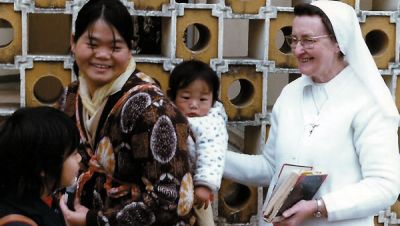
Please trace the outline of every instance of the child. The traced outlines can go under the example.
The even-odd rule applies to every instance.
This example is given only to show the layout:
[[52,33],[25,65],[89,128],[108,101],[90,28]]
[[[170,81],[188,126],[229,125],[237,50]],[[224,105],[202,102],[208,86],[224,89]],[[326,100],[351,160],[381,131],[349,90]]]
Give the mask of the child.
[[[76,150],[79,143],[79,133],[73,121],[60,111],[50,107],[37,107],[35,108],[23,108],[16,111],[0,126],[0,177],[2,181],[0,187],[0,219],[11,214],[17,214],[21,215],[41,226],[64,226],[65,224],[63,216],[57,206],[58,202],[52,201],[52,197],[58,189],[67,187],[74,182],[79,170],[79,164],[81,157]],[[4,222],[0,225],[13,225],[17,222],[13,220],[7,224]],[[25,223],[21,225],[35,225]]]
[[[227,118],[222,103],[217,101],[218,97],[219,81],[216,73],[206,64],[200,61],[192,60],[183,62],[175,67],[170,76],[168,95],[175,103],[184,115],[187,116],[193,137],[188,137],[188,144],[191,156],[194,163],[194,183],[195,187],[194,191],[196,208],[199,224],[209,226],[214,224],[211,207],[207,204],[213,200],[213,192],[217,192],[220,187],[225,158],[225,151],[227,148],[228,137],[226,127]],[[205,211],[201,210],[204,204]]]

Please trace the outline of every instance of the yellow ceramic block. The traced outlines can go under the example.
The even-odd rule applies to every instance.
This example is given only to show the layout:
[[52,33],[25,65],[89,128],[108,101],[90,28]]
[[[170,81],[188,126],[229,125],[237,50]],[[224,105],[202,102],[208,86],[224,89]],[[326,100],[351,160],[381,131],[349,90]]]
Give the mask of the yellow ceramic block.
[[396,11],[398,8],[398,0],[384,0],[386,1],[378,0],[372,0],[372,10],[383,11]]
[[225,2],[226,6],[230,6],[232,10],[233,13],[240,14],[258,14],[260,6],[261,7],[262,7],[266,6],[266,0],[225,0]]
[[155,80],[160,86],[164,93],[166,93],[168,87],[169,77],[169,73],[168,71],[164,71],[163,66],[162,64],[146,63],[137,63],[137,69],[142,72],[146,74]]
[[129,0],[134,2],[134,8],[140,10],[161,10],[163,4],[169,4],[170,0]]
[[22,30],[21,13],[14,10],[14,3],[0,3],[0,20],[4,20],[10,24],[13,30],[12,38],[13,37],[11,42],[7,45],[3,47],[0,47],[0,63],[9,63],[14,64],[14,57],[22,54]]
[[[208,64],[212,58],[217,58],[218,52],[218,18],[213,16],[210,9],[184,9],[184,15],[177,18],[176,31],[176,57],[181,58],[185,60],[194,59],[200,60]],[[186,31],[188,27],[195,27],[198,31],[199,36],[198,41],[195,41],[196,44],[191,48],[188,48],[185,42],[186,35]]]
[[339,1],[347,4],[348,4],[354,8],[355,8],[355,0],[341,0]]
[[367,16],[365,23],[360,24],[364,38],[377,65],[381,69],[388,69],[388,62],[395,62],[396,34],[396,23],[390,23],[390,16]]
[[251,216],[257,215],[257,199],[258,201],[257,187],[249,187],[245,185],[242,185],[223,178],[219,192],[218,199],[218,208],[219,218],[225,218],[227,223],[245,223],[250,222]]
[[[229,71],[221,75],[221,100],[223,103],[229,119],[231,121],[236,121],[255,120],[255,114],[262,112],[262,108],[263,76],[261,72],[256,72],[255,67],[247,66],[230,66]],[[230,88],[232,88],[236,85],[237,86],[235,89],[241,91],[233,97],[230,97]]]
[[[278,12],[276,18],[271,18],[270,22],[269,37],[269,44],[268,59],[275,62],[276,67],[287,68],[297,68],[297,60],[291,52],[290,47],[284,43],[284,35],[290,35],[292,27],[292,22],[294,18],[294,14],[290,12]],[[283,46],[277,45],[277,43],[283,43]]]
[[66,0],[35,0],[35,7],[40,8],[65,8]]
[[62,95],[63,89],[71,83],[71,70],[63,68],[64,62],[34,62],[34,67],[31,69],[26,69],[25,80],[25,98],[26,106],[34,106],[47,105],[54,106]]
[[37,55],[70,55],[70,40],[72,21],[72,16],[68,14],[45,14],[36,13],[28,15],[28,54]]

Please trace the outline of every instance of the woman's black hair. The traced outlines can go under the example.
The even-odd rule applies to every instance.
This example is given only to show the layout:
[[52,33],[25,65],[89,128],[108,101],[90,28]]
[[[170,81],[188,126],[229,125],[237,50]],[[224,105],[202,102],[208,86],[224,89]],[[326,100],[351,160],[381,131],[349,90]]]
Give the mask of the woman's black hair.
[[60,185],[62,169],[64,160],[72,154],[79,144],[79,133],[73,120],[69,118],[66,114],[52,107],[40,106],[42,107],[22,108],[16,111],[0,125],[0,177],[2,181],[0,185],[0,197],[12,196],[20,199],[27,196],[32,197],[40,197],[45,191],[52,192]]
[[[313,5],[306,3],[301,3],[294,6],[294,15],[297,16],[312,16],[316,15],[320,17],[323,24],[332,40],[337,43],[337,41],[333,27],[327,15],[319,8]],[[342,52],[340,52],[340,57],[344,56]]]
[[172,101],[175,101],[178,90],[186,87],[190,85],[194,81],[199,79],[205,81],[209,87],[212,92],[213,99],[212,103],[214,104],[215,101],[218,100],[218,93],[220,84],[219,79],[215,71],[207,64],[201,61],[195,60],[187,60],[189,61],[184,61],[176,66],[171,73],[169,80],[169,87],[167,91],[167,94]]
[[[75,42],[97,21],[101,19],[107,23],[110,27],[114,27],[119,33],[126,43],[129,49],[132,50],[133,46],[133,25],[132,18],[127,8],[121,1],[117,0],[90,0],[79,10],[75,23],[75,31],[73,37],[73,41]],[[74,71],[77,76],[79,75],[79,69],[75,61],[73,68]]]

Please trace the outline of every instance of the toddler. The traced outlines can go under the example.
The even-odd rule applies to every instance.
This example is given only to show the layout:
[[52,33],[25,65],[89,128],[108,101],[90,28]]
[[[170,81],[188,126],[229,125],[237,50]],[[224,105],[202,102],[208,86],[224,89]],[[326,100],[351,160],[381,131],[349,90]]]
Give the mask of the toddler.
[[168,95],[180,110],[188,119],[192,135],[188,139],[188,145],[194,170],[194,199],[195,209],[200,225],[214,225],[213,217],[211,207],[209,204],[213,199],[213,192],[217,192],[220,187],[228,141],[226,126],[227,117],[223,106],[221,102],[217,101],[218,97],[219,81],[217,74],[206,64],[200,61],[194,60],[189,60],[177,65],[171,73],[169,83]]

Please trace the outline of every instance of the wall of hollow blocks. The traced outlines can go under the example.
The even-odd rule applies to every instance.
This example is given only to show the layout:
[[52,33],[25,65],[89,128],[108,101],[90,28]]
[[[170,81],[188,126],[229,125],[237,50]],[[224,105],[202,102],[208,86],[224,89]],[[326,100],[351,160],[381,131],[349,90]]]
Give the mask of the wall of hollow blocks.
[[[293,18],[293,5],[299,2],[311,2],[311,0],[252,0],[205,0],[192,3],[178,3],[173,0],[122,0],[129,9],[132,16],[157,18],[161,21],[161,43],[159,53],[150,55],[134,54],[137,67],[157,80],[165,92],[167,86],[169,73],[177,63],[189,59],[198,59],[208,63],[216,70],[221,79],[220,96],[229,117],[230,137],[232,147],[249,154],[255,154],[268,135],[269,115],[272,107],[283,86],[299,76],[295,60],[283,38],[291,32],[291,22]],[[4,117],[12,113],[15,109],[24,106],[53,105],[66,85],[75,79],[71,72],[73,61],[69,54],[69,40],[73,22],[84,1],[46,0],[0,0],[0,115]],[[400,72],[399,59],[399,3],[395,0],[342,0],[346,3],[354,7],[358,13],[363,34],[383,77],[391,91],[398,107],[400,107],[400,92],[397,86]],[[256,219],[262,204],[265,191],[261,188],[249,187],[224,180],[220,192],[213,205],[216,222],[220,225],[256,225]],[[390,208],[380,212],[376,220],[383,224],[399,224],[395,214]]]

